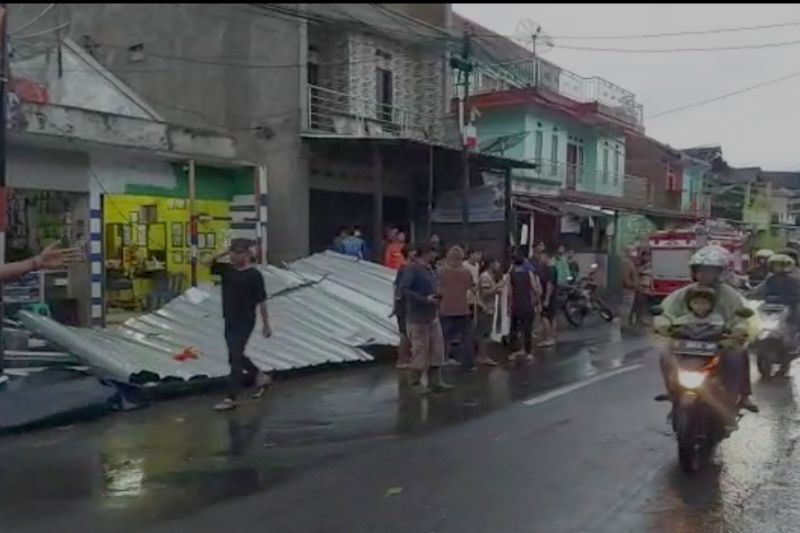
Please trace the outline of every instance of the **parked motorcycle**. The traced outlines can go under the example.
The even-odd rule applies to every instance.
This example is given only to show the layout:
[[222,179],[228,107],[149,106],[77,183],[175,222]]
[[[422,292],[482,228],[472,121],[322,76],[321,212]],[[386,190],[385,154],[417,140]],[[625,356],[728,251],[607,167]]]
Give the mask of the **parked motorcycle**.
[[750,348],[752,353],[756,356],[758,370],[764,380],[778,376],[783,377],[788,373],[791,362],[797,356],[798,334],[795,327],[791,326],[790,319],[791,311],[789,307],[771,300],[758,303],[757,311],[761,325],[761,329],[756,338],[751,344]]
[[598,294],[598,285],[594,278],[598,265],[592,264],[589,274],[561,290],[561,296],[563,313],[568,322],[574,327],[580,327],[588,314],[595,311],[607,322],[613,321],[614,315]]
[[[672,326],[669,331],[670,349],[678,360],[678,395],[673,400],[671,417],[673,430],[677,438],[679,463],[684,472],[691,473],[699,470],[710,457],[718,443],[727,437],[730,431],[726,425],[726,417],[738,417],[738,395],[725,387],[725,365],[721,358],[722,344],[728,334],[727,327],[705,324]],[[739,318],[749,318],[754,312],[749,309],[742,309],[736,313]],[[661,315],[664,311],[657,305],[652,311],[655,316]]]

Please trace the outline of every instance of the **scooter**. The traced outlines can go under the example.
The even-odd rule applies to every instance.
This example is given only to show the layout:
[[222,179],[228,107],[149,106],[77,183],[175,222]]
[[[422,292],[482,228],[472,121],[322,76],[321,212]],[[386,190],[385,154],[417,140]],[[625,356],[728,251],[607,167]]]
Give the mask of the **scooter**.
[[791,362],[798,355],[797,350],[799,338],[796,328],[791,325],[790,320],[791,310],[788,306],[778,303],[773,298],[757,304],[757,311],[762,328],[750,346],[751,352],[755,354],[758,369],[763,379],[787,376]]
[[614,315],[605,303],[598,295],[598,285],[594,278],[598,265],[592,264],[588,275],[582,278],[563,289],[561,297],[563,302],[562,307],[565,318],[574,327],[580,327],[585,317],[595,310],[606,322],[613,321]]
[[[728,336],[729,327],[702,324],[669,327],[670,350],[678,361],[678,394],[672,401],[672,427],[677,439],[679,464],[684,472],[693,473],[700,469],[710,458],[716,446],[730,434],[729,425],[725,421],[731,417],[739,418],[738,395],[725,388],[725,365],[721,356],[723,343]],[[738,318],[748,318],[753,315],[753,310],[745,308],[736,312]],[[661,316],[664,310],[657,306],[652,309],[653,316]]]

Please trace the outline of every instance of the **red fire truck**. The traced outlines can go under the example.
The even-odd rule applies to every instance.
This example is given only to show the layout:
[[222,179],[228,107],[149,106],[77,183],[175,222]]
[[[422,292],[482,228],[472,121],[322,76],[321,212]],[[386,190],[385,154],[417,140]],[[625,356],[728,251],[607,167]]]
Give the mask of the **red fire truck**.
[[699,248],[708,244],[715,244],[726,248],[731,254],[730,268],[733,272],[742,273],[748,270],[748,256],[744,253],[745,243],[745,234],[731,228],[711,228],[701,225],[697,225],[690,228],[659,231],[650,236],[648,242],[651,255],[649,278],[650,278],[649,289],[642,287],[652,298],[662,298],[674,291],[690,283],[691,279],[690,269],[688,263],[693,253]]

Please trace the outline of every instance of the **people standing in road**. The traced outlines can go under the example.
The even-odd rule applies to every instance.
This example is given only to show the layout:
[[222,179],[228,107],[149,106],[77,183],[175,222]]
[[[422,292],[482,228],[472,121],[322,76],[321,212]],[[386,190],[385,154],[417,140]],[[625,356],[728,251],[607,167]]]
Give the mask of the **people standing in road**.
[[633,320],[636,325],[649,323],[650,293],[652,278],[651,255],[649,250],[643,249],[638,255],[638,261],[636,262],[637,272],[638,286],[633,308]]
[[448,251],[442,268],[438,270],[439,285],[442,296],[439,309],[441,320],[446,352],[450,354],[454,343],[458,345],[458,355],[454,358],[462,368],[469,369],[474,367],[473,316],[470,306],[470,298],[475,287],[471,273],[464,265],[464,253],[462,248],[458,246],[452,246]]
[[574,250],[571,249],[566,252],[566,258],[570,273],[570,275],[574,281],[578,280],[580,276],[580,268],[579,264],[576,259]]
[[391,234],[393,239],[386,248],[384,259],[384,266],[392,269],[397,270],[406,263],[406,261],[403,250],[406,245],[406,239],[405,234],[401,231],[397,231]]
[[429,244],[433,254],[433,263],[434,265],[444,260],[445,253],[444,252],[444,244],[438,234],[432,233],[429,239]]
[[[259,370],[245,354],[245,348],[256,324],[256,309],[258,309],[262,320],[262,335],[268,339],[272,334],[266,302],[267,297],[264,279],[261,273],[252,266],[251,243],[245,239],[234,239],[229,250],[213,257],[210,267],[211,273],[221,277],[222,300],[225,341],[227,345],[231,370],[228,387],[228,396],[214,407],[218,411],[230,410],[237,407],[237,399],[246,375],[255,380],[257,391],[255,396],[260,398],[270,381],[269,376]],[[220,262],[225,255],[229,256],[229,263]]]
[[511,318],[511,327],[510,338],[512,343],[516,348],[518,335],[522,334],[522,350],[513,351],[509,358],[513,359],[520,355],[524,355],[528,358],[532,358],[532,346],[533,326],[539,297],[541,293],[539,282],[535,275],[524,268],[524,258],[519,252],[515,252],[512,258],[512,265],[509,275],[510,289],[509,308],[509,314]]
[[396,275],[394,283],[394,302],[392,315],[396,317],[399,333],[400,331],[400,341],[398,349],[398,357],[396,365],[396,369],[406,369],[410,368],[411,349],[407,331],[406,317],[407,315],[407,304],[400,287],[401,281],[409,262],[414,262],[413,256],[409,257],[408,252],[408,247],[404,246],[402,250],[406,263],[399,268]]
[[556,343],[557,331],[555,319],[558,306],[558,293],[557,274],[556,269],[551,259],[546,252],[540,252],[540,267],[537,273],[542,296],[541,301],[541,310],[540,317],[542,338],[539,347],[553,347]]
[[559,245],[553,258],[552,257],[553,265],[556,269],[557,277],[557,283],[559,287],[564,287],[570,285],[573,281],[572,275],[569,263],[566,256],[564,245]]
[[502,277],[502,266],[498,260],[487,260],[483,263],[478,285],[476,302],[477,307],[475,333],[478,343],[478,353],[477,362],[482,365],[489,366],[496,366],[497,364],[489,355],[488,351],[496,308],[497,297],[502,291],[505,285],[505,281]]
[[474,285],[477,287],[481,270],[482,252],[477,249],[473,248],[468,251],[467,258],[464,262],[463,265],[470,273],[473,279]]
[[[416,247],[414,261],[406,266],[400,285],[402,294],[407,303],[406,327],[411,345],[411,385],[420,392],[427,392],[429,387],[432,392],[443,392],[453,388],[444,382],[441,371],[444,361],[444,343],[438,309],[441,298],[436,275],[432,268],[433,254],[429,244],[425,243]],[[428,374],[428,386],[422,385],[422,376]]]
[[635,263],[636,257],[636,250],[635,246],[628,246],[622,261],[622,302],[620,312],[620,319],[623,327],[630,327],[634,324],[633,312],[637,291],[639,290],[638,271]]

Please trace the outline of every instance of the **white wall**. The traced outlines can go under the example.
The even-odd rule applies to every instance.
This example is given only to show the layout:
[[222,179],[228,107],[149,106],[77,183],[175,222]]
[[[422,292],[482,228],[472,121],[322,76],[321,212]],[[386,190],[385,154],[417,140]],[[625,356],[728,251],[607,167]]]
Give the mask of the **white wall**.
[[171,165],[168,161],[145,158],[103,151],[97,151],[90,154],[91,183],[90,187],[102,194],[107,193],[119,194],[124,193],[128,184],[173,188],[177,186],[177,179]]
[[61,70],[58,65],[58,50],[55,46],[37,55],[18,61],[12,60],[12,67],[15,77],[31,80],[45,87],[48,91],[50,103],[139,118],[157,118],[152,111],[136,101],[136,97],[126,95],[127,88],[86,53],[65,43],[61,48]]
[[27,147],[12,145],[8,148],[7,159],[7,183],[9,187],[16,188],[77,192],[89,192],[90,177],[88,156],[83,153],[41,148]]

